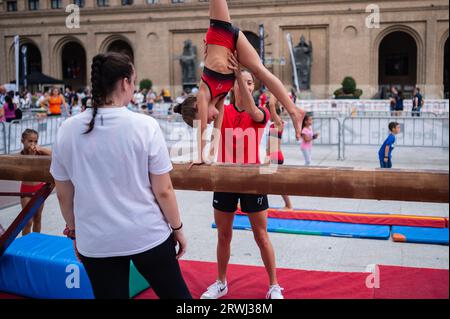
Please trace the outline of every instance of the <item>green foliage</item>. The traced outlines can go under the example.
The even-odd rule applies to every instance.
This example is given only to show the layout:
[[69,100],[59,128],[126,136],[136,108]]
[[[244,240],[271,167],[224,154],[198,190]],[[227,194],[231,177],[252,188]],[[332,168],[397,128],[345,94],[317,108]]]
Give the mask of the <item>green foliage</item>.
[[353,77],[348,76],[346,77],[345,77],[342,83],[342,86],[344,94],[354,94],[356,89],[356,82]]
[[363,95],[363,91],[361,89],[357,89],[357,85],[355,79],[352,77],[348,76],[344,78],[344,79],[341,84],[343,86],[334,92],[334,95],[336,99],[358,99]]
[[144,79],[140,81],[139,86],[141,90],[145,89],[148,90],[152,89],[153,84],[151,80],[149,79]]

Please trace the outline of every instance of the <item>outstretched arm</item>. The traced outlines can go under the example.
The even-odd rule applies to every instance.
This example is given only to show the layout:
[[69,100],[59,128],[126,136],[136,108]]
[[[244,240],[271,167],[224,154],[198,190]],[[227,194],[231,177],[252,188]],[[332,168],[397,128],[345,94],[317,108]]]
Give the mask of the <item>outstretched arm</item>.
[[[193,163],[203,163],[203,152],[206,146],[206,142],[203,138],[205,132],[207,128],[208,118],[208,111],[209,97],[210,95],[206,86],[203,82],[200,86],[199,91],[197,95],[197,108],[199,116],[199,121],[196,121],[197,127],[201,134],[198,138],[198,159]],[[196,127],[194,121],[194,129]]]
[[272,122],[274,122],[279,130],[281,130],[283,125],[283,123],[280,117],[277,113],[276,110],[276,106],[277,100],[275,96],[271,95],[270,94],[269,101],[269,110],[271,117]]
[[240,95],[242,99],[242,104],[241,106],[244,111],[249,114],[254,121],[259,123],[264,120],[265,114],[256,106],[253,98],[248,88],[247,84],[242,76],[242,72],[241,72],[236,51],[234,54],[229,54],[229,68],[233,70],[236,77],[236,80],[238,84],[239,90]]
[[223,124],[224,110],[224,103],[225,97],[218,102],[219,115],[214,122],[214,128],[212,134],[212,139],[210,149],[209,159],[212,163],[217,157],[217,153],[219,146],[221,132],[222,122]]
[[301,129],[302,123],[305,113],[303,110],[297,108],[286,91],[281,81],[268,70],[264,66],[261,62],[260,58],[255,50],[242,32],[240,32],[237,47],[239,61],[243,66],[247,68],[259,79],[267,86],[270,91],[280,102],[287,110],[291,118],[296,131],[296,138],[300,140],[301,134]]

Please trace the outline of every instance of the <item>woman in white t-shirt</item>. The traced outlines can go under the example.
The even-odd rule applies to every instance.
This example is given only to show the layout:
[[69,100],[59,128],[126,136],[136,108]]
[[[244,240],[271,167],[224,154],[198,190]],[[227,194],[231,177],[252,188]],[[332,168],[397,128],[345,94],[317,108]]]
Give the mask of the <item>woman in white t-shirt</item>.
[[169,173],[172,167],[167,148],[160,127],[153,118],[132,112],[125,107],[132,98],[135,87],[136,76],[134,66],[127,55],[112,52],[95,56],[92,65],[92,108],[64,121],[59,130],[57,140],[53,148],[52,162],[50,171],[55,180],[57,193],[62,213],[67,225],[65,234],[73,239],[77,255],[87,271],[96,298],[128,298],[130,261],[151,284],[156,294],[162,299],[192,299],[181,273],[178,260],[186,251],[186,241]]

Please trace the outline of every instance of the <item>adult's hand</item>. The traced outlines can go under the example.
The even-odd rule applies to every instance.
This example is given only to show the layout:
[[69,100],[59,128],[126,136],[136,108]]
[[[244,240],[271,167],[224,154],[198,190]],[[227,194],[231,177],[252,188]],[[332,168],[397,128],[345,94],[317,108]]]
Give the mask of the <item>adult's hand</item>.
[[236,77],[238,78],[242,76],[242,73],[239,65],[237,51],[233,52],[235,53],[230,53],[228,57],[228,64],[229,62],[228,68],[233,71]]
[[173,236],[175,243],[175,245],[178,245],[178,251],[176,257],[177,259],[181,259],[182,256],[186,253],[187,245],[187,241],[184,235],[184,233],[182,229],[178,230],[173,232]]

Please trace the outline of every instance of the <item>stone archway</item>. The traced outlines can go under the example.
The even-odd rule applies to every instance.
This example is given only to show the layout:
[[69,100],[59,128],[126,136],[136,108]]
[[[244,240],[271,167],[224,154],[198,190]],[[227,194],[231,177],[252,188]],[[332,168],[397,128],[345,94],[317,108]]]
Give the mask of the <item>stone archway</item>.
[[378,70],[378,83],[381,88],[388,89],[392,86],[396,86],[402,91],[407,94],[412,94],[414,88],[417,84],[418,60],[418,47],[414,38],[406,32],[400,31],[395,31],[385,36],[380,43],[378,54],[379,55]]
[[86,53],[84,48],[79,42],[75,41],[71,41],[66,43],[65,43],[61,50],[61,66],[62,78],[66,85],[70,86],[74,90],[86,87],[87,83],[87,78]]
[[[51,74],[58,79],[63,79],[66,85],[70,85],[74,89],[84,88],[87,84],[87,61],[86,49],[85,49],[82,41],[76,36],[65,36],[60,38],[53,47],[51,52],[52,56]],[[76,62],[71,65],[77,69],[76,73],[77,75],[75,80],[72,75],[71,79],[67,73],[67,69],[69,62],[67,61],[75,59]]]
[[[22,49],[25,45],[27,47],[27,51],[26,55],[27,57],[26,61],[27,67],[27,75],[34,71],[42,72],[42,58],[41,51],[39,47],[33,40],[26,38],[20,38],[19,68],[19,78],[22,78],[24,69],[23,70],[24,63]],[[8,78],[11,80],[15,80],[15,55],[14,44],[10,48],[9,53],[9,57]]]
[[416,85],[423,86],[426,82],[426,72],[425,49],[424,41],[422,35],[418,31],[411,27],[406,25],[392,25],[382,30],[376,35],[371,47],[371,62],[370,71],[371,85],[370,94],[375,94],[378,92],[377,96],[381,96],[384,90],[380,85],[379,71],[380,67],[380,59],[379,52],[382,41],[390,34],[397,32],[402,32],[407,34],[413,38],[417,47],[416,77]]
[[99,51],[103,53],[110,52],[119,52],[127,54],[131,59],[134,64],[134,51],[135,51],[129,40],[125,37],[121,35],[112,35],[105,39],[101,45]]

